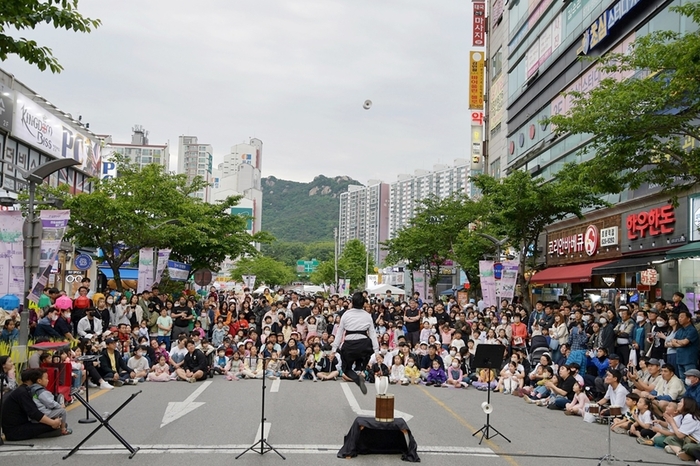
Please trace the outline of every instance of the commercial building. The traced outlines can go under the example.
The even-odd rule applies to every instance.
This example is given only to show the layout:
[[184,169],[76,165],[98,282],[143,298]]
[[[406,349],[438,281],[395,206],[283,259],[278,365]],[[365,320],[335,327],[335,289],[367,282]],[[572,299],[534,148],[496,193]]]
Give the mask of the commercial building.
[[[597,86],[604,78],[627,79],[644,78],[644,72],[627,72],[612,76],[603,72],[593,59],[612,52],[625,53],[636,39],[652,32],[666,30],[685,32],[697,26],[668,9],[680,3],[660,0],[576,0],[562,3],[551,0],[510,1],[504,9],[502,0],[491,0],[488,53],[491,61],[487,113],[489,132],[487,170],[505,175],[514,170],[526,170],[534,176],[552,179],[565,163],[588,160],[595,154],[580,155],[580,149],[590,142],[590,135],[554,135],[552,126],[543,122],[544,117],[567,112],[572,104],[571,97],[564,94],[570,91],[587,91]],[[674,291],[681,290],[691,297],[686,303],[693,309],[697,308],[697,281],[692,278],[696,265],[689,260],[696,248],[686,244],[694,234],[688,206],[695,203],[695,198],[681,197],[678,206],[669,205],[657,189],[643,186],[606,198],[614,207],[587,213],[585,220],[569,219],[551,226],[541,243],[546,269],[534,275],[535,295],[551,299],[565,294],[618,303],[633,300],[669,299]],[[502,94],[505,110],[499,106]],[[580,60],[583,55],[592,60]]]
[[149,144],[148,131],[140,125],[135,125],[132,129],[132,137],[130,143],[124,143],[114,142],[111,135],[104,137],[104,146],[102,151],[105,162],[102,172],[102,177],[109,176],[116,176],[114,164],[110,164],[111,156],[116,153],[126,156],[140,168],[153,163],[163,165],[166,171],[168,170],[170,153],[168,144],[158,145]]
[[[178,164],[177,173],[182,174],[186,174],[190,183],[195,177],[200,176],[209,184],[212,182],[213,149],[211,145],[198,142],[197,136],[183,136],[178,137]],[[194,197],[198,197],[209,203],[211,196],[211,186],[208,186],[192,194]]]

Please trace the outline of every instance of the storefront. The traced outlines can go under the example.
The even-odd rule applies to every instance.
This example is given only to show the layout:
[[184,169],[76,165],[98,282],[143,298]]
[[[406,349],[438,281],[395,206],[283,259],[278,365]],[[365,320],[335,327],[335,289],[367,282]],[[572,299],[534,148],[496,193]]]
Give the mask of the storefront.
[[546,269],[536,273],[531,280],[533,298],[547,301],[556,300],[564,296],[582,299],[588,290],[608,289],[599,276],[595,276],[592,270],[612,263],[621,258],[620,233],[621,216],[617,214],[588,222],[584,221],[568,228],[547,233],[546,250]]

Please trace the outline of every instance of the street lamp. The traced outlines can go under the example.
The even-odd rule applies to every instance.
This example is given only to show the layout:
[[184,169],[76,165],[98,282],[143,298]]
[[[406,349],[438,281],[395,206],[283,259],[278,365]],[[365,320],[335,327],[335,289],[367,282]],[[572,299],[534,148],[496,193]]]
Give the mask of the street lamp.
[[29,331],[29,294],[33,286],[32,276],[39,263],[34,254],[39,247],[38,234],[36,227],[35,210],[35,202],[36,186],[53,173],[72,166],[79,165],[79,161],[72,158],[64,158],[55,160],[39,166],[29,172],[15,166],[11,167],[19,172],[28,184],[28,196],[26,223],[28,227],[28,233],[25,229],[25,265],[24,272],[25,290],[24,305],[20,315],[20,328],[18,354],[22,354],[26,360]]

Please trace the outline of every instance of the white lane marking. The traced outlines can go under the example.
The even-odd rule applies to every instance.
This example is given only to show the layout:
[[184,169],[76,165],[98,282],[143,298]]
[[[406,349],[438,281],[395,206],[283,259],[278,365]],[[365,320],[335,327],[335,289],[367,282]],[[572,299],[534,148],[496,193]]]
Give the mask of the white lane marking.
[[197,397],[201,395],[212,382],[210,381],[205,381],[190,395],[182,402],[169,402],[167,406],[160,426],[161,428],[170,423],[191,412],[197,408],[205,404],[204,402],[196,402]]
[[[208,445],[155,444],[151,445],[132,445],[140,448],[138,455],[147,454],[189,454],[193,455],[205,453],[212,454],[226,454],[239,453],[249,447],[249,445]],[[497,458],[498,456],[492,449],[485,447],[439,446],[424,446],[418,448],[418,454],[437,455],[454,455]],[[273,446],[282,453],[293,454],[329,454],[336,455],[343,445],[324,445],[312,444],[306,445],[285,444]],[[56,453],[69,451],[69,448],[54,447],[32,448],[5,445],[0,452],[0,457],[56,455]],[[80,449],[76,454],[89,455],[112,455],[122,453],[128,453],[121,444],[87,446]]]
[[[375,416],[375,410],[363,410],[360,406],[353,393],[348,383],[342,382],[341,381],[340,385],[351,408],[358,416]],[[407,413],[395,409],[394,413],[395,417],[399,417],[404,419],[405,421],[409,421],[413,416]]]
[[[264,426],[264,435],[263,439],[268,439],[269,434],[271,427],[271,423],[265,421]],[[259,425],[254,440],[255,443],[261,439],[261,431],[262,425]]]
[[278,392],[280,387],[281,381],[278,377],[277,379],[274,379],[271,385],[270,391],[271,393],[275,393]]

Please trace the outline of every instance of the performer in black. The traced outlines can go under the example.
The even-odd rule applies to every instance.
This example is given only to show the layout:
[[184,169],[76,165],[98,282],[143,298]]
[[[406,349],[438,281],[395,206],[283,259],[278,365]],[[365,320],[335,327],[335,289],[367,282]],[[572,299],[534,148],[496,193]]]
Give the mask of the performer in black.
[[339,328],[331,350],[336,352],[342,340],[340,352],[343,372],[359,386],[363,394],[367,393],[363,374],[359,375],[352,369],[356,362],[363,371],[365,369],[373,352],[378,354],[379,350],[377,336],[371,315],[363,309],[366,299],[361,292],[355,292],[352,297],[352,308],[344,313],[339,324]]

